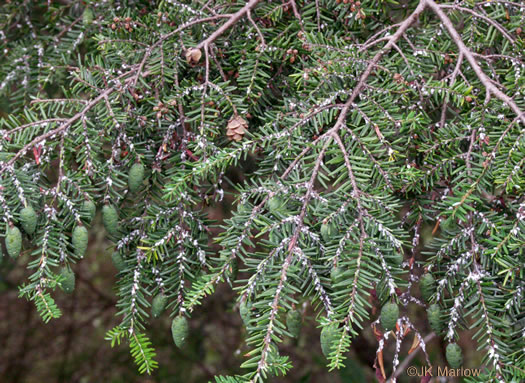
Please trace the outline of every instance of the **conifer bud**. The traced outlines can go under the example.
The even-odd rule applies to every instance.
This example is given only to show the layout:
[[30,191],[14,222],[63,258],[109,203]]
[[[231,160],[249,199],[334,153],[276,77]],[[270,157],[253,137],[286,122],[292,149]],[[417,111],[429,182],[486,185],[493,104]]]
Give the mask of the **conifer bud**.
[[20,213],[20,220],[22,227],[27,234],[31,235],[35,232],[37,221],[37,216],[35,210],[30,206],[26,206],[28,207],[23,208]]
[[22,248],[22,236],[20,230],[16,226],[12,226],[7,229],[5,240],[5,243],[8,254],[10,257],[15,258],[19,256]]
[[227,125],[227,130],[226,134],[229,140],[241,141],[246,132],[248,128],[248,123],[241,117],[235,114],[229,121]]
[[177,347],[181,348],[185,345],[187,338],[189,334],[189,328],[188,323],[186,318],[182,316],[178,316],[173,319],[171,328],[173,340]]

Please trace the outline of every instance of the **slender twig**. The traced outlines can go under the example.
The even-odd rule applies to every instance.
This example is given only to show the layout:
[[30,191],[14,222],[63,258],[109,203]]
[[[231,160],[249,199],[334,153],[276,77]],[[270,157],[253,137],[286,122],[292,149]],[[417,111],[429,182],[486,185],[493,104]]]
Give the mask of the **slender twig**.
[[337,132],[343,125],[351,106],[359,94],[365,86],[366,82],[372,71],[384,54],[390,51],[394,44],[402,37],[405,32],[425,9],[427,0],[421,0],[420,2],[412,14],[407,17],[400,25],[395,34],[389,37],[388,42],[373,58],[363,73],[349,98],[346,102],[335,124],[331,129],[332,132]]
[[[21,149],[7,162],[4,165],[0,170],[0,174],[7,168],[12,167],[14,163],[32,147],[39,143],[60,133],[66,130],[74,123],[81,118],[100,102],[109,96],[109,95],[118,90],[118,87],[112,87],[105,90],[87,104],[82,111],[79,112],[67,120],[58,127],[46,133],[35,138]],[[129,71],[118,77],[119,79],[127,77],[136,72],[136,68]]]
[[498,89],[482,70],[471,51],[466,47],[459,34],[456,30],[451,21],[438,4],[437,4],[432,0],[425,0],[428,6],[439,18],[449,33],[449,34],[461,53],[463,54],[471,66],[480,81],[486,88],[488,99],[491,94],[505,103],[513,110],[521,121],[525,124],[525,114],[514,101],[511,97],[508,96]]
[[[463,60],[463,55],[464,54],[460,53],[454,70],[451,76],[450,83],[449,87],[452,88],[455,82],[457,76],[460,70]],[[445,123],[446,117],[446,113],[448,106],[449,94],[448,92],[444,103],[443,104],[440,121],[440,128],[443,128]]]
[[304,224],[304,220],[310,199],[311,199],[314,187],[314,183],[316,179],[326,150],[333,137],[329,136],[319,154],[315,162],[310,179],[307,185],[307,190],[303,202],[297,225],[291,238],[287,249],[288,254],[283,264],[280,275],[279,283],[276,289],[276,293],[272,302],[270,316],[268,320],[267,330],[261,352],[261,358],[259,362],[256,375],[250,382],[256,383],[266,365],[266,360],[269,348],[271,344],[274,324],[278,311],[281,294],[279,293],[283,290],[287,275],[288,269],[292,263],[300,233]]
[[264,48],[266,45],[266,44],[263,33],[261,31],[253,19],[249,10],[247,13],[247,16],[249,20],[255,29],[259,37],[260,41],[260,42]]
[[[406,369],[414,358],[417,356],[419,350],[421,350],[421,345],[420,345],[403,360],[392,374],[389,379],[389,381],[393,381],[393,379],[395,379],[400,375],[405,372]],[[429,334],[423,339],[424,344],[426,344],[436,337],[436,334],[433,332]]]
[[438,8],[446,9],[450,9],[459,11],[469,13],[474,17],[480,18],[485,21],[489,24],[493,26],[507,39],[514,45],[516,40],[508,33],[506,29],[494,20],[487,17],[476,12],[471,9],[458,6],[454,4],[453,5],[447,4],[440,4]]
[[9,131],[3,132],[6,135],[12,135],[12,134],[24,129],[30,127],[41,125],[52,123],[68,121],[64,118],[51,118],[49,119],[41,120],[22,125]]
[[250,0],[247,4],[234,14],[229,17],[229,20],[220,27],[207,38],[199,43],[197,46],[197,49],[201,49],[204,47],[209,45],[219,37],[242,18],[248,12],[255,7],[260,0]]
[[290,4],[292,8],[294,15],[298,21],[300,25],[301,30],[304,34],[304,27],[302,18],[298,10],[295,0],[290,0]]
[[143,59],[139,65],[139,67],[133,80],[133,86],[135,85],[147,61],[153,52],[155,48],[161,45],[164,41],[173,36],[179,33],[183,30],[197,24],[213,21],[217,20],[221,18],[228,18],[232,19],[236,15],[224,14],[203,18],[191,21],[181,25],[176,29],[164,35],[158,40],[148,49],[147,49]]

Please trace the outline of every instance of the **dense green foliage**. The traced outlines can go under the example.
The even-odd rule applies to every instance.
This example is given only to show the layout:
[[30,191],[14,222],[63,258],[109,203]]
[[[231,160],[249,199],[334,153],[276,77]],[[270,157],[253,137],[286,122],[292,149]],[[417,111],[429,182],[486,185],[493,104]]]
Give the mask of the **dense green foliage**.
[[[287,312],[310,303],[317,313],[322,346],[330,369],[341,368],[353,341],[370,322],[378,341],[376,377],[385,381],[384,359],[392,359],[393,374],[402,359],[401,344],[411,333],[422,344],[426,329],[416,328],[409,315],[412,307],[429,308],[432,330],[443,328],[447,359],[452,367],[462,365],[460,342],[463,330],[471,328],[484,356],[484,374],[479,381],[520,381],[525,372],[525,193],[525,74],[524,53],[525,4],[501,1],[437,3],[432,0],[272,1],[14,1],[0,5],[0,95],[7,113],[0,121],[0,210],[7,253],[16,259],[21,250],[30,256],[30,280],[21,282],[20,295],[32,300],[46,322],[62,314],[51,295],[57,286],[70,293],[75,287],[75,263],[82,260],[96,205],[114,247],[113,261],[118,270],[117,303],[121,324],[106,333],[113,346],[126,339],[140,372],[152,373],[156,367],[154,346],[147,336],[153,296],[168,300],[155,303],[154,315],[171,315],[173,340],[180,348],[191,335],[191,315],[219,283],[229,283],[239,296],[228,309],[239,310],[246,327],[249,351],[242,376],[216,377],[219,382],[261,382],[272,376],[282,376],[292,367],[289,358],[278,351],[284,337],[301,333],[287,328]],[[209,210],[224,199],[231,203],[232,217],[217,223],[212,220]],[[379,313],[387,302],[399,309],[385,324]],[[382,348],[395,337],[395,355],[386,355]]]

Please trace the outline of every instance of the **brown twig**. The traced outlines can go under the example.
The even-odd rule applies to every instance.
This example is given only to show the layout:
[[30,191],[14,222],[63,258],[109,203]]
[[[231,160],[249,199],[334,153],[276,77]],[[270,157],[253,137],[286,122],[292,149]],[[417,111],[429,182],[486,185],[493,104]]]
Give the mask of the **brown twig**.
[[[66,121],[58,127],[42,135],[35,138],[21,149],[7,162],[4,165],[0,170],[0,174],[7,168],[12,167],[14,163],[32,147],[39,143],[60,133],[66,130],[75,122],[81,118],[102,100],[112,93],[116,91],[118,87],[112,87],[105,90],[96,97],[86,104],[85,108]],[[124,78],[136,72],[136,68],[129,71],[118,77],[118,79]]]
[[[457,76],[460,70],[463,60],[463,55],[464,54],[460,53],[454,70],[451,76],[450,83],[449,87],[452,88],[455,82]],[[448,106],[448,101],[449,93],[447,93],[447,96],[445,101],[443,104],[440,121],[440,128],[443,128],[446,120],[446,113]]]
[[470,13],[474,17],[480,18],[496,28],[504,37],[510,41],[513,46],[515,43],[515,39],[509,34],[505,28],[495,21],[468,8],[461,7],[454,4],[440,4],[438,8],[456,10],[462,12]]
[[232,26],[237,22],[246,14],[257,5],[260,0],[250,0],[247,4],[234,14],[229,17],[229,20],[220,27],[207,38],[199,43],[197,46],[197,49],[201,49],[209,45],[219,37]]
[[462,53],[469,63],[480,81],[485,86],[487,93],[487,97],[489,100],[491,94],[505,103],[513,110],[521,121],[525,124],[525,113],[521,111],[519,107],[512,98],[508,96],[498,89],[482,70],[471,51],[466,46],[459,35],[448,16],[444,13],[440,6],[432,0],[424,0],[428,6],[438,17],[442,22],[454,42],[458,48],[460,53]]

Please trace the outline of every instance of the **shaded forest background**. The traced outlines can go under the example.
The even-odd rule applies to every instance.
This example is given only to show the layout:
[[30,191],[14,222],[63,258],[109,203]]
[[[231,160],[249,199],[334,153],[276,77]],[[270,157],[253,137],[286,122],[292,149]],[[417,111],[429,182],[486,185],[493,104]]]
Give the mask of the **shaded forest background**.
[[[74,266],[77,279],[75,291],[69,296],[58,288],[54,295],[57,303],[63,310],[63,316],[47,324],[43,323],[32,303],[17,297],[19,284],[27,279],[29,272],[24,266],[28,263],[28,251],[15,261],[5,255],[0,258],[0,383],[38,383],[43,382],[76,383],[100,382],[183,383],[198,383],[210,381],[216,373],[231,374],[243,372],[237,367],[245,360],[244,354],[249,350],[243,344],[244,331],[239,313],[232,304],[235,293],[228,284],[221,284],[216,293],[206,299],[203,306],[195,311],[190,321],[191,331],[190,339],[183,351],[173,345],[170,329],[171,320],[167,313],[157,319],[152,319],[148,332],[158,354],[159,368],[152,376],[143,376],[138,373],[127,346],[123,344],[112,349],[109,342],[103,340],[106,331],[119,323],[115,305],[117,300],[113,289],[116,281],[116,270],[111,261],[110,241],[106,238],[99,211],[90,232],[90,245],[86,257]],[[311,306],[306,304],[306,313],[299,339],[286,339],[281,349],[283,355],[289,355],[295,367],[284,377],[275,377],[271,382],[332,383],[353,383],[375,381],[373,366],[377,344],[372,330],[369,325],[354,341],[344,370],[328,372],[319,341],[320,329],[316,328],[315,315]],[[480,366],[481,354],[475,352],[475,344],[470,336],[463,336],[460,343],[465,353],[465,360],[475,364],[464,366],[475,368]],[[442,340],[434,337],[428,344],[427,350],[435,366],[445,366]],[[223,204],[210,210],[210,217],[218,222],[229,216],[230,202],[226,197]],[[409,315],[419,327],[430,333],[424,310],[409,305],[415,311]],[[399,377],[398,382],[420,381],[403,373]],[[410,365],[422,366],[422,355],[418,352]],[[407,354],[410,342],[404,342],[401,363]],[[233,169],[229,177],[240,176],[245,169]],[[389,344],[384,355],[393,354],[394,344]],[[427,231],[425,244],[432,234],[430,227]],[[391,366],[386,365],[387,374],[391,373]],[[385,358],[386,363],[390,363],[392,358]],[[374,313],[373,319],[377,319],[378,313]],[[246,167],[254,166],[247,162]]]

